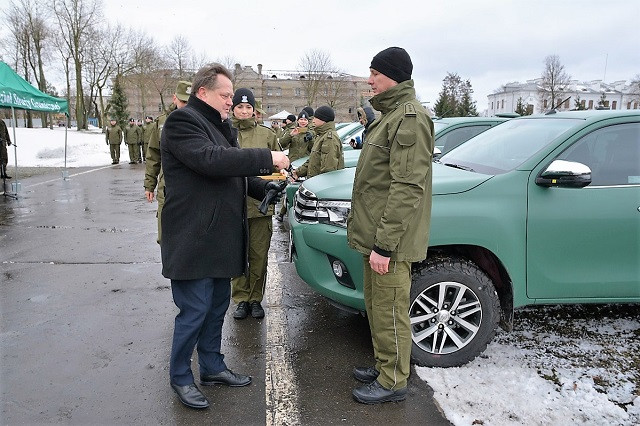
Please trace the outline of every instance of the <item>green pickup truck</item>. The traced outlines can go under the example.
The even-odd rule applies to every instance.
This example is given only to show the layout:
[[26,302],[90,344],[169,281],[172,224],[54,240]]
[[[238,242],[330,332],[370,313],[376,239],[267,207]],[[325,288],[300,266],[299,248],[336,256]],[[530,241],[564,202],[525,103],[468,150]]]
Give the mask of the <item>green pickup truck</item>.
[[[640,111],[597,111],[589,110],[514,118],[484,132],[436,160],[433,165],[433,202],[430,238],[426,261],[413,264],[410,312],[413,340],[412,361],[423,366],[459,366],[472,360],[484,350],[495,334],[498,325],[510,330],[515,309],[526,305],[570,303],[640,303]],[[342,308],[361,312],[365,311],[362,290],[362,255],[349,248],[346,239],[346,219],[349,212],[355,167],[315,176],[304,182],[295,194],[294,207],[289,210],[292,257],[300,277],[314,289]]]

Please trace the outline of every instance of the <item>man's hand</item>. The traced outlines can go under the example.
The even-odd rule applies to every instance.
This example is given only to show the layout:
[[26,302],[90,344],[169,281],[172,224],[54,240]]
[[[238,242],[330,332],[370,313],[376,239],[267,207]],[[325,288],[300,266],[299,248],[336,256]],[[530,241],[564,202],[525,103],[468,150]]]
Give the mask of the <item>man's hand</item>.
[[390,257],[385,257],[379,254],[374,251],[372,251],[369,258],[369,264],[372,270],[378,274],[381,275],[388,273],[389,269]]
[[148,202],[152,202],[154,199],[154,192],[152,191],[145,191],[145,196]]
[[290,164],[289,158],[283,152],[277,151],[271,151],[273,165],[279,169],[277,170],[280,170],[288,168]]

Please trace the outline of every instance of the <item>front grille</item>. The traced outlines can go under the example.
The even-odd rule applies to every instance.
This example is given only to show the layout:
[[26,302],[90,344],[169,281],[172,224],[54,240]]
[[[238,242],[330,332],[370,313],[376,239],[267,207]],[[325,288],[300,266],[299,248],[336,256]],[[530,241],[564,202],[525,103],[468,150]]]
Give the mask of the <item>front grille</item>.
[[327,212],[325,211],[318,210],[318,200],[315,194],[304,187],[302,184],[294,196],[294,211],[296,220],[301,223],[318,223],[320,218],[328,218]]

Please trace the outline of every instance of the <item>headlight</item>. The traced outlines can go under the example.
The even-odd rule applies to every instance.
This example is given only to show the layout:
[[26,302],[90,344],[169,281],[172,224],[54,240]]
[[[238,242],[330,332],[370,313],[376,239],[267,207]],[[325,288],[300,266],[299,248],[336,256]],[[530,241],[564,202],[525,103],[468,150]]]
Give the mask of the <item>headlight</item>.
[[318,218],[320,222],[328,223],[336,226],[345,227],[347,226],[347,218],[349,214],[351,206],[351,202],[347,201],[341,201],[319,200],[317,203]]

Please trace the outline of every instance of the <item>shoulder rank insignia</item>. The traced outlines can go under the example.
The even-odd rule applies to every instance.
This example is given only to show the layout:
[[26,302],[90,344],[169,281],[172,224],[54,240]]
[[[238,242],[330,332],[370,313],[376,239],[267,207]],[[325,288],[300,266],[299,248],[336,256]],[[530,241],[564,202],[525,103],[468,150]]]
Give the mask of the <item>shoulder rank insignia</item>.
[[405,111],[405,116],[416,116],[416,113],[414,105],[410,103],[406,103],[404,107]]

